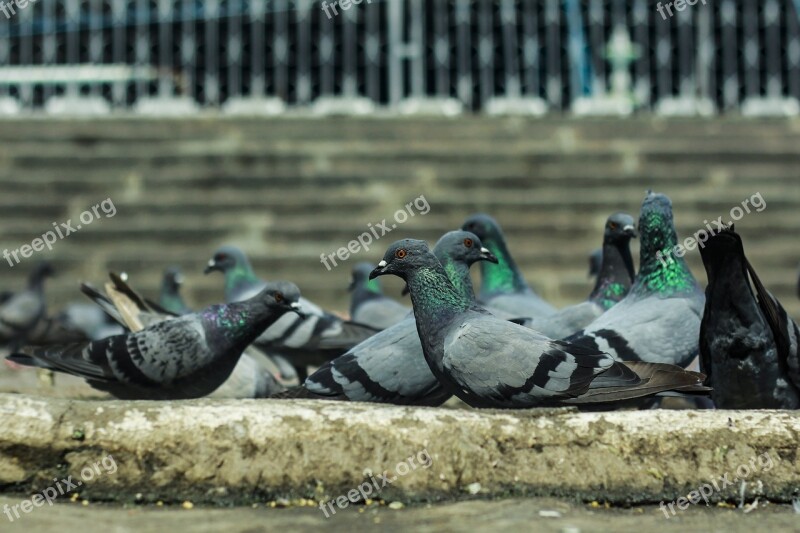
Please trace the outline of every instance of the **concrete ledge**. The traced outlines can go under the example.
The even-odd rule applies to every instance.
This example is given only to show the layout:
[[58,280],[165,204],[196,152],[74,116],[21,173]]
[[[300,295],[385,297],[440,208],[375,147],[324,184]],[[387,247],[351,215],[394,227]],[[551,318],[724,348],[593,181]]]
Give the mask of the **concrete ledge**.
[[[432,459],[429,469],[417,464],[380,491],[378,498],[410,501],[452,499],[469,494],[485,497],[535,494],[632,503],[671,501],[727,473],[732,482],[740,465],[756,465],[746,479],[745,495],[787,502],[800,488],[800,460],[798,454],[800,415],[793,412],[763,411],[673,411],[661,410],[588,414],[565,410],[497,411],[388,407],[365,404],[300,401],[231,401],[151,402],[75,401],[0,394],[3,428],[0,434],[0,489],[9,492],[38,492],[70,474],[77,480],[82,469],[112,454],[118,471],[98,476],[80,488],[81,496],[94,500],[244,503],[282,497],[326,501],[346,493],[365,481],[365,470],[403,473],[396,466],[425,450]],[[741,483],[736,482],[710,495],[710,501],[739,500]],[[767,453],[773,465],[768,470],[756,458]]]

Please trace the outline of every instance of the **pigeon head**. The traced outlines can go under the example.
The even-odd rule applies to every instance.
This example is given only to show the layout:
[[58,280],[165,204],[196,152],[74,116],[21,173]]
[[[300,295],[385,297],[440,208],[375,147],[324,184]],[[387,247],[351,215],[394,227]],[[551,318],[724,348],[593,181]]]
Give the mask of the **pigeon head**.
[[32,287],[41,285],[44,279],[50,277],[54,277],[55,272],[50,262],[45,261],[41,261],[34,266],[29,275],[29,285]]
[[493,263],[498,263],[497,257],[484,247],[479,237],[473,233],[466,231],[451,231],[442,236],[434,248],[434,253],[439,260],[444,265],[450,261],[463,263],[469,266],[478,261],[484,260]]
[[377,281],[371,280],[369,276],[374,268],[374,265],[368,262],[360,262],[355,265],[352,270],[352,277],[348,290],[352,292],[358,287],[363,286],[374,292],[380,293],[381,291],[380,286]]
[[639,222],[639,229],[641,240],[641,248],[642,262],[654,261],[657,252],[671,253],[671,248],[677,244],[677,236],[674,228],[672,206],[670,199],[664,194],[648,191],[642,205]]
[[389,246],[382,260],[370,274],[369,278],[374,279],[379,276],[393,274],[407,281],[410,272],[417,268],[434,262],[438,264],[436,257],[432,254],[428,246],[424,241],[411,239],[403,239],[396,242]]
[[300,290],[294,283],[281,281],[269,282],[262,291],[251,299],[252,303],[263,307],[270,310],[280,310],[296,312],[299,315],[304,316],[300,310],[301,306],[299,302],[300,296]]
[[481,240],[489,242],[496,239],[503,240],[502,230],[497,222],[490,216],[486,214],[474,214],[468,218],[463,224],[461,229],[472,233],[480,238]]
[[720,230],[712,234],[704,245],[700,246],[700,252],[709,280],[713,279],[727,264],[741,264],[740,258],[744,257],[744,251],[741,237],[735,232],[733,224],[729,227],[725,226]]
[[250,267],[248,259],[242,250],[234,246],[227,245],[220,247],[209,261],[204,273],[208,274],[214,271],[219,271],[225,273],[235,269],[245,267],[249,269]]
[[625,213],[615,213],[607,219],[604,232],[604,242],[615,243],[628,243],[631,238],[636,238],[635,221],[633,217]]
[[162,288],[170,293],[177,293],[184,282],[184,278],[179,267],[174,266],[165,270],[162,281]]

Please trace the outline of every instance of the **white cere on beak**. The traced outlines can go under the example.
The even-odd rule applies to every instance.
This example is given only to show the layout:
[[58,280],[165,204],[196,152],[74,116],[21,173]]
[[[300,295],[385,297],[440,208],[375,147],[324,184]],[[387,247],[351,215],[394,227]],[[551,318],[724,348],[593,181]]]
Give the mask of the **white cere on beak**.
[[385,268],[383,267],[387,266],[387,262],[385,260],[381,260],[378,264],[377,266],[381,268]]
[[623,227],[623,231],[633,231],[635,229],[634,226],[630,225],[627,225]]
[[210,267],[214,267],[215,266],[215,262],[214,259],[210,259],[208,263],[209,268]]
[[289,306],[293,309],[300,309],[301,306],[299,302],[294,302]]
[[483,247],[480,250],[480,252],[483,254],[487,254],[491,252],[487,249],[488,248]]
[[125,272],[121,272],[119,276],[121,280],[127,282],[128,280],[128,274]]

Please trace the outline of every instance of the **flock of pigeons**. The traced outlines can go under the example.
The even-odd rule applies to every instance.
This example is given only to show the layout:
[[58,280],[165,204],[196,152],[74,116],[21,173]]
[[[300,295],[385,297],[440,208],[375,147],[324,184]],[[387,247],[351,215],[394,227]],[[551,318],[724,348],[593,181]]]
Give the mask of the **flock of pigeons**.
[[[225,302],[193,313],[180,297],[181,273],[167,270],[158,303],[147,299],[131,288],[124,275],[111,274],[102,291],[85,283],[80,288],[94,303],[72,305],[59,316],[47,317],[42,282],[52,272],[46,263],[33,269],[27,290],[0,295],[0,341],[8,346],[11,364],[39,367],[80,376],[96,388],[123,399],[254,398],[302,398],[438,406],[454,395],[472,407],[505,408],[576,405],[594,409],[653,406],[660,396],[686,396],[699,407],[797,409],[800,405],[800,329],[765,288],[745,256],[740,236],[730,226],[712,235],[701,251],[709,282],[704,294],[683,258],[658,259],[678,244],[669,198],[649,191],[642,205],[638,226],[641,255],[637,275],[630,250],[630,240],[636,237],[635,220],[620,212],[607,218],[601,253],[593,255],[597,280],[586,301],[558,310],[541,298],[529,287],[513,260],[497,221],[486,215],[471,215],[459,230],[446,233],[432,249],[422,240],[403,239],[390,245],[378,266],[360,263],[353,270],[350,320],[345,320],[302,298],[298,287],[288,282],[264,282],[255,275],[243,251],[228,245],[217,250],[205,271],[223,273]],[[413,310],[382,293],[377,277],[392,274],[404,279]],[[476,298],[470,275],[471,264],[480,263],[481,285]],[[699,358],[699,371],[690,369]]]

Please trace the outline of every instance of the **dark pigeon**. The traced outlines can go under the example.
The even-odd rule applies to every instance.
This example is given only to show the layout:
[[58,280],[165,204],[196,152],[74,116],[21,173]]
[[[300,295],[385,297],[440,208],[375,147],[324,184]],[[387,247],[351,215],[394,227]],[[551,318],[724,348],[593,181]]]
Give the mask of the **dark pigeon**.
[[[631,366],[616,361],[609,355],[592,349],[552,340],[531,329],[525,328],[496,317],[459,292],[449,281],[444,268],[422,241],[406,239],[392,244],[370,277],[393,274],[402,278],[409,287],[418,331],[429,367],[445,388],[473,407],[498,408],[522,408],[544,406],[616,402],[653,395],[665,391],[706,391],[700,381],[703,376],[668,365],[649,365],[635,363]],[[634,368],[642,368],[641,375]]]
[[524,317],[536,319],[554,314],[556,309],[536,294],[528,285],[509,252],[500,225],[491,217],[484,214],[477,214],[468,218],[461,228],[478,236],[484,244],[498,259],[498,264],[481,263],[481,286],[478,300],[490,310],[497,310],[505,317]]
[[550,316],[533,320],[527,325],[548,337],[557,339],[567,337],[587,326],[626,296],[633,282],[634,270],[630,249],[630,239],[635,237],[634,220],[631,216],[623,213],[616,213],[608,218],[605,226],[600,271],[593,290],[587,301],[562,309]]
[[706,291],[706,303],[700,333],[700,352],[701,370],[708,375],[708,383],[714,387],[712,398],[716,407],[724,409],[800,409],[800,357],[798,353],[799,329],[775,297],[765,289],[745,255],[741,238],[732,227],[722,230],[710,237],[701,251],[709,282]]
[[182,273],[178,267],[170,267],[165,271],[163,275],[159,299],[159,305],[164,309],[176,315],[183,315],[191,312],[180,293],[180,290],[184,280]]
[[[426,363],[413,316],[408,312],[403,321],[379,333],[355,347],[344,355],[324,365],[306,380],[304,387],[305,394],[299,396],[408,405],[439,406],[452,395],[442,388]],[[483,247],[479,238],[469,232],[453,231],[443,236],[436,245],[434,253],[463,297],[474,301],[474,295],[469,270],[470,265],[477,261],[496,261],[493,255]]]
[[639,223],[641,244],[639,273],[627,296],[581,331],[566,338],[567,342],[609,354],[619,361],[640,361],[671,364],[687,367],[697,355],[700,324],[705,299],[703,293],[683,257],[679,257],[672,250],[678,243],[674,226],[671,202],[665,195],[648,192],[642,207]]
[[364,324],[379,330],[385,329],[403,320],[409,313],[411,309],[384,295],[378,280],[369,280],[369,275],[375,265],[366,262],[362,262],[355,265],[352,272],[352,280],[349,288],[351,295],[350,317],[352,321]]
[[154,323],[138,331],[86,343],[39,348],[29,347],[7,357],[13,362],[30,366],[38,366],[83,377],[92,386],[122,399],[147,399],[158,400],[199,398],[211,394],[227,380],[237,364],[244,349],[265,329],[287,312],[296,310],[299,306],[299,291],[295,285],[287,282],[269,283],[259,294],[246,301],[212,306],[202,311]]

